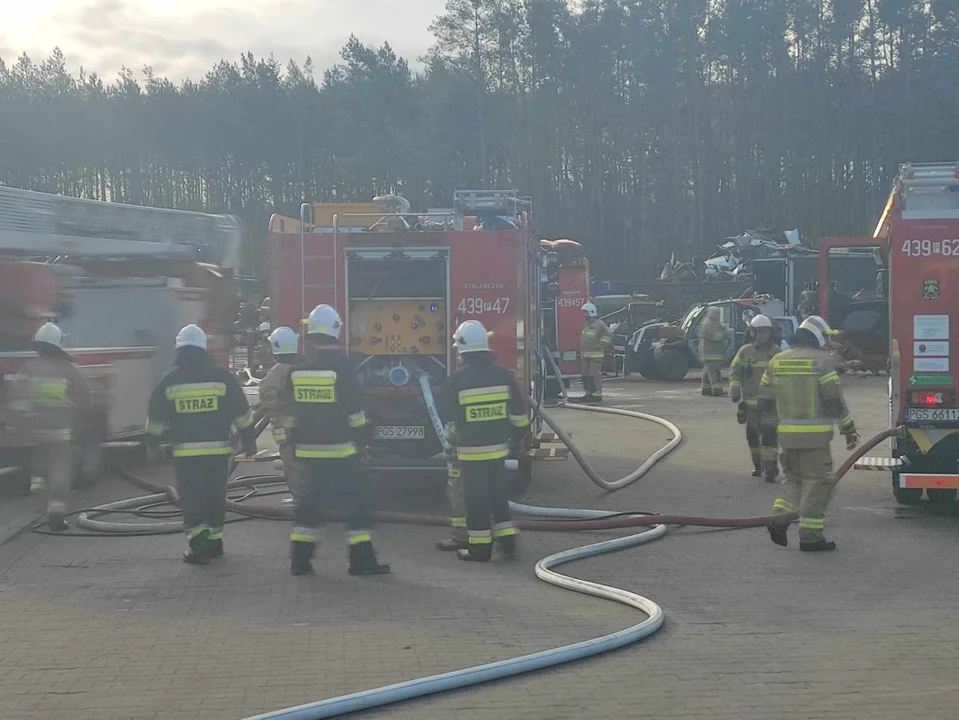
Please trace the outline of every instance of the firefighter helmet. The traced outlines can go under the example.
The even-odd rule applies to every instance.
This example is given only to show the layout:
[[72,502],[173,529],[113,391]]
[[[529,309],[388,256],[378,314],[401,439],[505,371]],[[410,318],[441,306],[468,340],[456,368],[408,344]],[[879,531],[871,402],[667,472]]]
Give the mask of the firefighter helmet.
[[60,328],[56,325],[48,322],[41,326],[36,333],[34,337],[34,341],[48,344],[60,348],[64,338],[64,334]]
[[484,352],[489,351],[489,334],[483,325],[479,321],[469,320],[460,324],[454,333],[453,338],[457,352],[461,355],[476,352]]
[[760,314],[753,317],[750,322],[750,326],[755,329],[766,328],[771,328],[772,324],[771,319],[764,315]]
[[821,317],[817,315],[811,315],[804,319],[799,328],[810,331],[819,343],[820,346],[824,346],[826,342],[826,336],[834,333],[827,322]]
[[175,340],[175,348],[178,349],[184,347],[196,347],[205,350],[207,349],[207,335],[201,328],[194,324],[189,324],[182,328],[178,333]]
[[339,339],[342,328],[342,322],[340,317],[336,310],[331,306],[326,304],[322,304],[315,307],[307,319],[307,334],[319,334],[326,335],[335,339]]
[[298,351],[298,338],[295,332],[290,328],[285,326],[281,326],[274,330],[268,338],[274,355],[295,355]]
[[587,317],[592,318],[598,317],[598,312],[596,306],[590,302],[586,302],[582,307],[583,312],[585,313]]

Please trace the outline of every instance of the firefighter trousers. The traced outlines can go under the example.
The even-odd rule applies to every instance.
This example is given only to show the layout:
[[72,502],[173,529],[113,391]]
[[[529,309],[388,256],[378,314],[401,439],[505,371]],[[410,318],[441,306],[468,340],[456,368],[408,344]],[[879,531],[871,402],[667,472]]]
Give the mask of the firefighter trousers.
[[581,367],[583,387],[585,395],[598,398],[602,398],[603,394],[602,366],[604,360],[595,358],[583,358]]
[[303,479],[301,493],[294,495],[293,525],[290,537],[291,542],[316,543],[321,525],[324,506],[330,504],[341,509],[347,516],[348,534],[350,546],[371,542],[372,516],[367,479],[360,465],[358,456],[343,458],[317,459],[303,459],[299,461],[303,469]]
[[500,540],[504,542],[504,548],[512,549],[516,532],[512,520],[508,502],[509,492],[508,482],[503,459],[484,461],[461,462],[463,488],[465,497],[467,530],[470,555],[483,559],[490,559],[493,541]]
[[174,467],[183,515],[183,526],[188,540],[193,541],[205,533],[209,541],[223,540],[224,524],[226,509],[226,488],[229,475],[231,455],[206,456],[174,458]]
[[295,457],[294,446],[292,443],[282,443],[278,445],[279,454],[283,464],[284,474],[288,487],[295,501],[296,497],[304,492],[305,482],[304,469],[301,461]]
[[40,442],[33,451],[31,474],[43,477],[47,482],[47,514],[66,514],[67,501],[70,493],[73,468],[73,444],[68,440],[60,441]]
[[704,361],[701,379],[701,387],[703,395],[723,395],[721,371],[721,361]]
[[745,428],[746,438],[755,470],[763,473],[766,478],[773,478],[778,474],[777,459],[777,427],[775,423],[763,422],[762,414],[758,408],[747,407]]
[[809,449],[783,449],[781,459],[784,476],[779,495],[774,504],[773,509],[775,514],[799,513],[799,537],[801,542],[814,542],[824,538],[824,515],[836,481],[833,468],[830,446],[826,446]]
[[451,515],[451,522],[452,528],[451,539],[464,543],[468,542],[466,514],[466,502],[464,492],[461,467],[458,462],[454,461],[448,464],[447,496]]

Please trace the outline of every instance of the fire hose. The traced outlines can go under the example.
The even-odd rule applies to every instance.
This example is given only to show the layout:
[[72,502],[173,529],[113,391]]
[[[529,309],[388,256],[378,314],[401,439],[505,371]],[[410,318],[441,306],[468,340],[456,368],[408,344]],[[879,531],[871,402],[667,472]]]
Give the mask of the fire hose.
[[[647,617],[635,625],[597,638],[536,653],[382,687],[264,714],[248,720],[310,720],[333,717],[509,677],[605,653],[640,641],[661,629],[665,618],[661,607],[650,599],[626,590],[566,576],[553,569],[569,562],[648,543],[665,535],[668,525],[732,528],[761,527],[771,520],[769,516],[726,518],[564,508],[547,508],[511,503],[512,510],[528,516],[517,523],[521,529],[559,531],[605,530],[634,527],[649,527],[641,532],[556,553],[538,561],[533,571],[539,579],[565,589],[618,602],[641,611]],[[128,471],[122,477],[153,494],[98,506],[78,513],[78,525],[97,534],[146,535],[181,532],[182,523],[171,520],[149,523],[120,523],[98,519],[103,515],[119,512],[147,513],[146,508],[165,503],[179,504],[179,497],[174,488],[161,486]],[[565,404],[570,409],[624,416],[654,422],[670,430],[674,437],[630,474],[612,482],[599,476],[563,429],[548,412],[534,404],[534,409],[569,448],[571,453],[595,485],[612,492],[637,480],[683,441],[679,427],[662,418],[630,410]],[[290,519],[290,509],[281,505],[254,505],[243,502],[263,485],[282,483],[282,475],[254,475],[230,480],[227,490],[252,489],[241,499],[227,499],[227,509],[243,518]],[[449,519],[437,516],[381,512],[374,517],[380,522],[449,526]],[[860,457],[897,431],[890,428],[861,445],[835,472],[838,482]],[[437,438],[448,447],[428,382],[420,382]],[[258,433],[266,428],[265,414],[255,419]]]

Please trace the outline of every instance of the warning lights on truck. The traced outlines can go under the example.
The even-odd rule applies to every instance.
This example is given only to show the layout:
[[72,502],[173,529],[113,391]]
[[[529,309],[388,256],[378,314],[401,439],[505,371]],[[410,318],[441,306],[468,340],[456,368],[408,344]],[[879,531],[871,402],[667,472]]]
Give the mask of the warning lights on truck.
[[946,406],[954,404],[955,400],[955,390],[928,391],[915,390],[908,393],[908,404],[915,406],[927,407]]

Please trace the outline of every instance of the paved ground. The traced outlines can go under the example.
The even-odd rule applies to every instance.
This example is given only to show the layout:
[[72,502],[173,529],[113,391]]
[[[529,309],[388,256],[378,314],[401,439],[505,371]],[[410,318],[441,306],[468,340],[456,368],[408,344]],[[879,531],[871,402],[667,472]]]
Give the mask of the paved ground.
[[[69,540],[23,533],[0,547],[0,718],[237,719],[268,710],[538,650],[616,630],[638,620],[634,612],[544,585],[533,577],[531,566],[538,557],[603,535],[526,534],[522,562],[469,566],[431,550],[437,529],[383,525],[376,540],[396,574],[372,579],[349,578],[338,528],[331,528],[314,578],[291,578],[286,571],[286,528],[280,523],[248,522],[229,526],[227,559],[209,568],[186,567],[179,560],[180,537]],[[959,584],[959,528],[954,517],[894,505],[886,473],[854,473],[838,489],[827,530],[841,546],[835,554],[814,557],[771,545],[763,531],[676,531],[652,545],[570,566],[575,575],[636,590],[662,604],[667,616],[665,630],[640,646],[549,672],[364,714],[368,718],[558,718],[607,717],[804,719],[823,718],[954,718],[959,697],[959,629],[953,615]],[[534,480],[528,501],[616,509],[650,509],[719,515],[750,515],[767,513],[777,490],[750,477],[748,455],[729,400],[701,398],[694,382],[672,385],[629,380],[610,383],[609,401],[671,418],[683,428],[687,442],[646,478],[627,489],[606,497],[568,463],[551,465]],[[645,423],[558,411],[600,470],[610,476],[624,474],[667,437],[665,432]],[[846,380],[850,403],[866,436],[885,426],[884,379]],[[381,505],[437,510],[438,482],[405,480],[382,488]],[[76,501],[83,504],[134,493],[121,485],[102,485]]]

